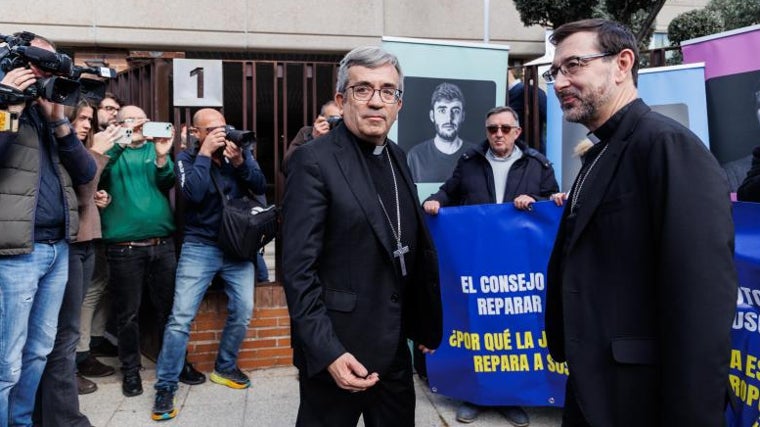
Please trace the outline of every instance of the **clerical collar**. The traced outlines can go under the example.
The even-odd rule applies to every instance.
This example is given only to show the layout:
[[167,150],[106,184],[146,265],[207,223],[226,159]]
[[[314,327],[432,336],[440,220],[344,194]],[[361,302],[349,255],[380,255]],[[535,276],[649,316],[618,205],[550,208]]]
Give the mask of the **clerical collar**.
[[382,145],[377,145],[368,141],[366,141],[354,135],[354,137],[361,150],[365,155],[369,155],[378,156],[384,153],[384,149],[387,145],[387,141]]
[[595,144],[601,141],[607,140],[612,137],[612,136],[619,126],[622,121],[624,116],[631,106],[636,100],[634,100],[623,107],[610,117],[605,123],[594,131],[587,134],[588,139]]

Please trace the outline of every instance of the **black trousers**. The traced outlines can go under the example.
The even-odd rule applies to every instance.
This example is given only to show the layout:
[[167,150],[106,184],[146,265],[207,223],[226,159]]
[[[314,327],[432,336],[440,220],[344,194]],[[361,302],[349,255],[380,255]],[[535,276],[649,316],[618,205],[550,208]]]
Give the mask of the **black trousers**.
[[393,366],[389,373],[382,374],[378,383],[366,391],[354,393],[339,388],[327,371],[307,379],[302,375],[300,381],[300,404],[296,427],[353,427],[357,425],[359,418],[363,415],[365,426],[370,427],[390,426],[399,427],[415,426],[415,393],[413,381],[410,353],[405,341],[399,345]]
[[139,318],[140,306],[144,289],[148,292],[155,315],[155,321],[161,337],[172,309],[177,261],[172,238],[167,238],[157,245],[144,247],[134,246],[108,245],[107,254],[110,275],[109,280],[109,289],[118,326],[118,346],[122,372],[135,372],[141,367],[140,356],[140,333]]
[[572,375],[570,375],[566,383],[566,387],[565,402],[562,419],[562,427],[591,427],[582,412],[576,398],[573,384]]

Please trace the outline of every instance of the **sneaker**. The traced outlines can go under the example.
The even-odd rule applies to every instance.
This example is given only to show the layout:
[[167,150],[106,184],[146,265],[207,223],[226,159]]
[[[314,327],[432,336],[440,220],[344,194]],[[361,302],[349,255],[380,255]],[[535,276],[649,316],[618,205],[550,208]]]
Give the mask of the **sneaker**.
[[457,408],[456,415],[456,420],[462,423],[471,423],[475,421],[478,417],[482,410],[479,406],[466,402],[462,402],[460,406]]
[[151,417],[155,421],[160,421],[172,419],[177,415],[178,411],[174,405],[174,391],[161,389],[156,391],[156,394]]
[[140,375],[138,371],[131,372],[125,372],[123,375],[122,388],[123,394],[127,397],[131,397],[139,395],[143,393],[142,383]]
[[501,406],[496,408],[497,412],[504,416],[509,423],[516,427],[527,427],[529,424],[529,416],[521,407],[517,406]]
[[250,387],[250,380],[248,376],[242,372],[239,368],[236,367],[230,371],[222,372],[216,370],[216,368],[210,376],[211,381],[235,389],[244,389]]
[[106,365],[97,360],[91,353],[87,358],[77,365],[77,369],[80,374],[87,377],[103,377],[112,375],[116,370],[111,366]]
[[205,375],[194,368],[190,362],[186,360],[182,370],[179,376],[179,381],[185,384],[192,385],[196,385],[204,383],[206,379]]

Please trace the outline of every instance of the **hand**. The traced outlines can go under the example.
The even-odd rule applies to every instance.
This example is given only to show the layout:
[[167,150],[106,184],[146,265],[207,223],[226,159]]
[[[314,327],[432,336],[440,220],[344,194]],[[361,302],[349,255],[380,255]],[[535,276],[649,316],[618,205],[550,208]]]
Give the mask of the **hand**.
[[215,152],[220,148],[226,146],[226,141],[225,137],[226,133],[224,128],[218,128],[208,133],[206,137],[202,143],[199,150],[199,154],[208,157],[212,157]]
[[93,143],[91,149],[100,154],[104,154],[114,146],[114,142],[119,137],[122,127],[111,124],[103,131],[96,133],[93,137]]
[[514,199],[514,205],[516,209],[526,211],[532,210],[532,204],[535,203],[535,199],[533,197],[526,195],[520,195]]
[[244,163],[243,149],[239,147],[234,143],[228,140],[225,140],[226,146],[223,153],[224,157],[230,160],[231,164],[236,168],[240,166]]
[[[0,83],[23,92],[26,89],[36,82],[37,79],[34,74],[30,69],[22,68],[16,68],[11,70],[5,75]],[[21,113],[26,105],[22,101],[21,103],[8,106],[8,110],[13,113]]]
[[42,98],[38,98],[37,103],[39,105],[44,117],[48,122],[52,122],[64,119],[65,118],[64,111],[64,106]]
[[564,203],[567,199],[568,195],[569,194],[565,192],[561,192],[559,193],[555,193],[553,194],[548,198],[552,201],[558,206],[563,206]]
[[336,383],[340,388],[354,392],[364,391],[373,386],[379,381],[379,376],[376,372],[370,374],[364,366],[356,360],[352,354],[345,352],[326,368]]
[[156,163],[161,168],[166,162],[166,158],[173,145],[174,133],[174,129],[172,126],[171,136],[167,138],[159,138],[157,137],[153,139],[156,155],[157,156]]
[[418,344],[417,348],[424,354],[433,354],[435,351],[435,349],[430,349],[421,344]]
[[423,203],[423,208],[425,212],[431,215],[437,215],[440,209],[440,202],[433,200],[428,200]]
[[97,207],[101,209],[106,207],[110,204],[111,200],[111,196],[104,190],[98,190],[94,196],[94,202]]
[[326,118],[320,115],[315,121],[312,127],[312,137],[317,138],[328,133],[330,131],[329,124]]

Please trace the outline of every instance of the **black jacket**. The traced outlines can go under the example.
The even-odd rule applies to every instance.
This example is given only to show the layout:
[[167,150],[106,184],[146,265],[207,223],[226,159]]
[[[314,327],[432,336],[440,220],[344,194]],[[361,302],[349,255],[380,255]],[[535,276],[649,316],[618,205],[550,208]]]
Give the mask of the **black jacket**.
[[728,185],[716,160],[692,132],[666,116],[653,112],[642,100],[635,100],[605,139],[609,149],[595,166],[595,175],[583,185],[584,200],[573,215],[565,208],[547,271],[546,328],[549,350],[554,360],[567,362],[578,403],[589,424],[597,426],[722,426],[731,346],[731,327],[736,306],[737,278],[733,260],[734,233]]
[[[431,196],[426,200],[437,200],[442,206],[463,205],[490,204],[496,203],[494,176],[486,155],[489,145],[487,139],[477,147],[469,150],[462,155],[458,161],[452,176],[441,186],[439,191]],[[515,144],[522,150],[523,154],[512,166],[509,171],[503,201],[507,203],[524,194],[532,197],[537,200],[542,200],[559,191],[553,168],[548,159],[536,150],[527,147],[520,141]]]
[[366,162],[355,138],[343,123],[329,133],[302,146],[292,154],[284,197],[282,238],[284,287],[291,319],[294,362],[304,376],[311,377],[326,373],[325,368],[347,350],[371,372],[378,372],[381,378],[390,370],[401,336],[436,349],[442,338],[442,312],[436,252],[425,223],[403,150],[390,141],[387,146],[400,169],[399,187],[413,194],[415,210],[404,214],[415,216],[418,223],[417,247],[414,259],[414,275],[404,287],[393,257],[394,244]]

